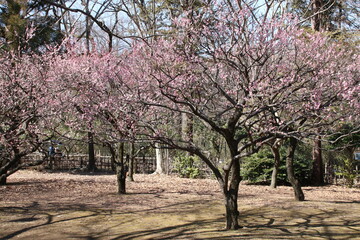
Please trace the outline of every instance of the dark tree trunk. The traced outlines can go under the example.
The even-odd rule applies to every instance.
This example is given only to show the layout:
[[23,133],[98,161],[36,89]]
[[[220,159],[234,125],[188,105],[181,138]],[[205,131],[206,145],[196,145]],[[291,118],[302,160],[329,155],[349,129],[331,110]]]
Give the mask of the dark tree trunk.
[[6,159],[5,161],[5,159],[1,159],[0,162],[0,185],[6,185],[7,176],[6,173],[7,172],[5,168]]
[[49,167],[52,171],[54,168],[54,164],[55,160],[54,162],[54,156],[52,155],[50,156],[49,157]]
[[300,201],[304,201],[305,199],[305,197],[301,188],[301,186],[298,180],[295,176],[294,171],[293,164],[295,152],[297,145],[297,140],[294,138],[290,138],[290,143],[286,159],[286,164],[288,179],[292,186],[294,190],[295,196],[295,200]]
[[110,143],[106,143],[107,146],[110,152],[111,156],[111,167],[112,171],[114,171],[115,173],[116,169],[116,152],[112,144]]
[[272,173],[271,182],[270,187],[272,188],[276,188],[277,186],[277,177],[280,165],[280,154],[279,147],[277,146],[272,146],[271,148],[274,158],[274,167]]
[[[223,188],[223,192],[225,200],[226,216],[226,230],[235,230],[240,228],[238,221],[239,214],[238,207],[238,202],[237,204],[238,197],[239,185],[241,180],[240,171],[240,164],[239,160],[233,160],[233,162],[231,166],[231,176],[228,188],[226,183],[224,187]],[[229,170],[223,169],[226,171],[226,175],[230,173],[230,168]]]
[[91,53],[90,52],[90,42],[91,26],[90,19],[88,15],[90,14],[89,3],[91,1],[87,0],[86,1],[82,1],[82,3],[85,3],[85,10],[87,15],[85,19],[86,24],[85,35],[86,42],[87,54]]
[[314,0],[312,3],[312,14],[314,14],[314,15],[311,20],[312,28],[313,30],[318,31],[323,30],[324,27],[322,22],[323,18],[323,13],[321,13],[321,12],[323,5],[323,0]]
[[[89,131],[88,134],[88,157],[89,159],[87,169],[88,167],[88,171],[93,172],[95,172],[97,170],[95,160],[96,162],[95,156],[94,141],[93,137],[93,132]],[[91,22],[89,17],[87,15],[85,19],[86,24],[85,35],[86,42],[85,42],[87,54],[88,56],[90,53],[90,42],[91,26]],[[85,10],[88,15],[90,13],[89,4],[90,1],[88,0],[82,2],[85,4]],[[90,122],[90,128],[92,124]]]
[[321,143],[321,139],[322,138],[318,137],[314,140],[313,153],[312,151],[313,165],[312,176],[311,181],[312,179],[312,184],[316,186],[319,186],[324,184],[324,176],[323,165],[322,156]]
[[2,160],[2,164],[0,166],[0,185],[6,185],[7,181],[7,177],[18,170],[17,166],[18,167],[20,163],[21,155],[19,149],[15,148],[13,148],[14,153],[14,157],[12,158],[6,158]]
[[129,164],[128,175],[127,177],[128,181],[134,181],[133,175],[134,173],[134,159],[135,151],[135,147],[133,142],[131,142],[130,147],[130,152],[128,164]]
[[118,194],[126,194],[126,174],[124,162],[123,158],[124,152],[124,144],[122,141],[119,145],[118,156],[118,158],[116,162],[116,171],[118,187]]
[[1,176],[0,174],[0,185],[6,185],[7,179],[7,178],[6,174],[2,174]]
[[93,172],[97,170],[96,167],[95,151],[94,146],[93,134],[92,132],[88,132],[88,155],[89,159],[88,164],[88,171]]
[[237,192],[234,190],[229,190],[224,194],[225,196],[226,219],[226,229],[229,230],[234,230],[239,229],[238,219],[239,215],[237,200],[238,198],[238,192]]

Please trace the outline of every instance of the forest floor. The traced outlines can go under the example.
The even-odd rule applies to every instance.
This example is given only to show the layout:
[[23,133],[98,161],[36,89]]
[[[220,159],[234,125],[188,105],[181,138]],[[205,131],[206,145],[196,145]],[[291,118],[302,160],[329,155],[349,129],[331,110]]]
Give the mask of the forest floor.
[[135,175],[135,182],[127,182],[127,195],[117,195],[116,176],[108,174],[91,174],[53,173],[22,170],[9,177],[7,186],[0,186],[0,239],[53,239],[117,239],[121,240],[132,239],[360,239],[360,188],[348,188],[340,186],[304,187],[306,202],[295,202],[291,187],[282,186],[275,189],[264,186],[241,185],[239,196],[240,224],[242,228],[235,231],[224,231],[225,219],[221,196],[217,182],[209,179],[184,179],[173,176],[161,175]]

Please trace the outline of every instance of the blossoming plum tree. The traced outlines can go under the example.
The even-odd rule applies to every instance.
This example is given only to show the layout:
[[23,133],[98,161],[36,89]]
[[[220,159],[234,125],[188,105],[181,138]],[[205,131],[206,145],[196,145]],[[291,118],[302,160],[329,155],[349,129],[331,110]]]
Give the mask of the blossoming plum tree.
[[[218,181],[223,193],[226,211],[226,229],[239,229],[238,195],[240,180],[240,164],[243,157],[258,151],[263,144],[276,138],[290,139],[292,144],[288,154],[288,163],[290,171],[297,140],[317,134],[319,126],[328,126],[343,117],[339,115],[340,109],[351,106],[357,114],[359,107],[358,56],[356,52],[347,51],[320,34],[310,34],[298,28],[296,19],[291,16],[267,18],[257,18],[252,8],[225,1],[218,2],[198,10],[187,12],[176,21],[176,33],[149,41],[134,42],[132,48],[123,52],[120,58],[112,54],[67,54],[58,59],[54,65],[54,77],[60,88],[58,98],[66,111],[71,110],[77,121],[68,123],[75,127],[81,121],[97,123],[98,131],[119,140],[129,137],[139,137],[159,141],[168,147],[186,151],[197,156],[209,166]],[[183,113],[187,114],[204,128],[210,129],[226,142],[230,157],[221,164],[216,163],[208,153],[206,147],[194,138],[188,139],[181,138],[178,129],[173,123],[173,119]],[[298,200],[304,200],[300,191],[295,194]],[[297,182],[290,180],[295,187]]]
[[120,56],[113,53],[103,52],[94,45],[92,51],[88,54],[84,54],[85,50],[81,44],[74,43],[69,38],[62,46],[67,51],[56,55],[56,59],[52,62],[49,80],[52,84],[54,89],[52,98],[56,100],[56,108],[60,109],[59,121],[68,128],[75,129],[76,131],[85,132],[92,131],[99,141],[109,147],[117,170],[118,182],[118,192],[122,194],[126,192],[125,185],[125,164],[123,160],[124,142],[134,139],[135,128],[134,119],[139,118],[132,115],[141,113],[141,106],[133,101],[131,82],[123,80],[120,66],[123,60]]
[[[200,11],[188,13],[185,17],[178,19],[178,33],[149,43],[137,43],[122,66],[123,78],[133,80],[133,90],[134,95],[147,109],[142,119],[137,119],[138,125],[144,129],[141,133],[170,147],[183,150],[196,155],[210,167],[219,183],[225,199],[227,229],[238,229],[238,194],[240,179],[240,165],[242,157],[254,153],[265,143],[275,138],[289,138],[293,141],[315,134],[319,125],[330,125],[339,118],[338,109],[347,105],[358,110],[359,106],[358,87],[358,55],[342,50],[339,46],[320,34],[309,34],[299,28],[295,19],[290,16],[260,20],[255,17],[252,9],[219,1],[216,5],[205,8]],[[226,141],[230,154],[229,159],[221,166],[216,164],[207,153],[205,148],[195,141],[183,141],[169,125],[170,118],[181,113],[189,114],[201,124],[215,132]],[[288,154],[288,162],[290,170],[295,147],[291,147]],[[304,199],[301,193],[296,192],[296,197],[299,201]],[[296,186],[296,180],[292,180],[290,175],[291,182]]]
[[[319,33],[311,34],[301,30],[292,16],[258,17],[253,8],[240,1],[220,1],[185,13],[174,21],[176,32],[148,41],[134,41],[132,48],[119,54],[96,52],[96,47],[88,55],[80,46],[69,43],[40,55],[1,55],[1,85],[0,134],[2,161],[0,172],[1,179],[9,175],[22,156],[37,149],[46,138],[45,129],[50,124],[62,124],[75,129],[94,132],[112,144],[139,137],[157,141],[168,147],[186,151],[199,157],[211,169],[219,184],[223,193],[226,212],[226,229],[239,229],[238,195],[240,180],[240,164],[243,157],[255,153],[264,144],[279,138],[291,139],[288,155],[288,163],[290,171],[297,140],[321,134],[318,130],[320,126],[329,126],[348,117],[343,109],[352,108],[352,115],[359,116],[359,61],[358,48],[350,52]],[[182,114],[186,114],[203,128],[211,129],[219,138],[224,138],[230,156],[220,164],[213,160],[208,151],[207,146],[196,138],[182,138],[172,119]],[[126,190],[120,143],[118,155],[120,159],[120,191]],[[298,200],[305,199],[299,190],[295,195]],[[291,181],[295,189],[297,179]]]
[[0,184],[6,184],[6,178],[13,173],[22,167],[32,165],[40,164],[42,162],[22,163],[20,159],[38,150],[42,144],[50,139],[51,133],[46,131],[48,125],[54,113],[46,80],[49,60],[48,56],[40,56],[11,51],[0,53],[0,90],[0,158]]

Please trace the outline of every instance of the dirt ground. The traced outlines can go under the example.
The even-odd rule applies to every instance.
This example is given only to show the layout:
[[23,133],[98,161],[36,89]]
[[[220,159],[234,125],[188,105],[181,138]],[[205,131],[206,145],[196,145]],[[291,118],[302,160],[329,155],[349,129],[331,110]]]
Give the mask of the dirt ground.
[[66,173],[50,173],[25,170],[18,172],[10,177],[7,186],[0,186],[0,239],[89,239],[226,239],[360,239],[360,188],[349,189],[341,186],[307,187],[303,188],[307,201],[297,202],[293,200],[293,193],[291,187],[280,187],[273,189],[266,186],[254,186],[240,185],[239,205],[241,229],[234,231],[224,231],[225,220],[220,191],[216,181],[207,179],[195,180],[163,175],[135,175],[135,182],[127,182],[128,195],[118,195],[115,175],[97,174],[90,175]]

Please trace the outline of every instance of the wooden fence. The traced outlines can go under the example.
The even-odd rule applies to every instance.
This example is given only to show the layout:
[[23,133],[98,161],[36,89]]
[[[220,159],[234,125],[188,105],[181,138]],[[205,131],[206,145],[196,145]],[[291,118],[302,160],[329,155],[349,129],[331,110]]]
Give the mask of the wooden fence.
[[[53,170],[62,170],[83,169],[87,167],[88,161],[88,155],[84,154],[75,154],[71,155],[65,156],[60,155],[56,155],[52,157],[47,157],[45,161],[42,165],[45,168]],[[153,157],[148,157],[142,156],[144,157],[135,157],[134,165],[135,173],[151,173],[155,171],[156,165],[156,159]],[[103,156],[97,155],[95,163],[98,170],[103,171],[112,171],[111,160],[111,156]],[[42,159],[44,155],[38,154],[30,154],[21,161],[34,161]],[[126,160],[124,157],[124,161]]]

